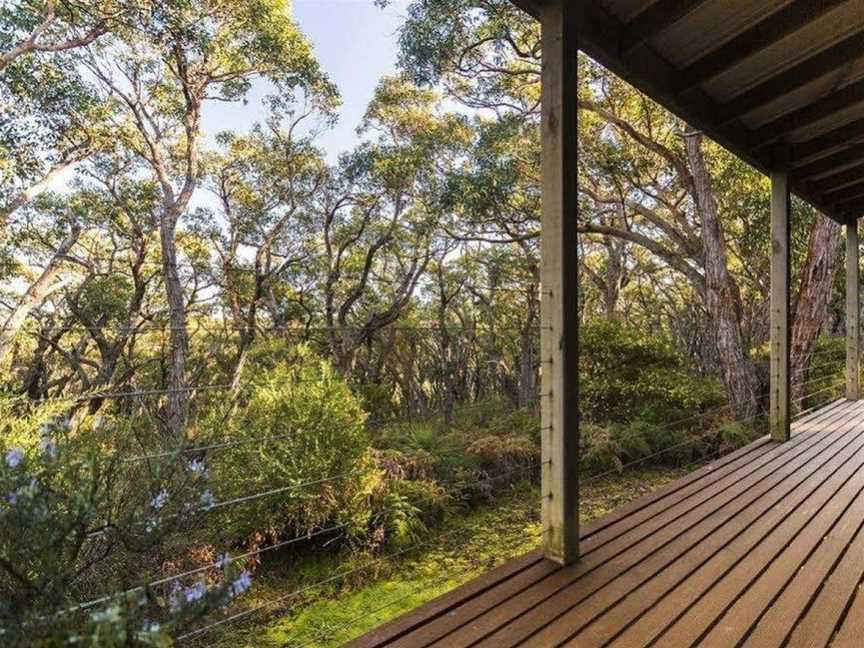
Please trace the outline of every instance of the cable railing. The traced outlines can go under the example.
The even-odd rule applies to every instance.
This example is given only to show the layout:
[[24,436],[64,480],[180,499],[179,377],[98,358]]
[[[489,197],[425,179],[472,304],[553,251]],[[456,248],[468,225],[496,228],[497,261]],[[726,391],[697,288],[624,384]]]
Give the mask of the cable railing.
[[[230,555],[227,548],[220,560],[175,574],[154,579],[125,590],[87,601],[57,612],[57,614],[66,614],[90,608],[120,598],[124,598],[133,593],[164,585],[223,566],[226,561],[233,563],[304,542],[309,542],[316,538],[347,529],[350,523],[341,523],[324,527],[253,550],[236,555]],[[258,493],[232,499],[207,508],[205,512],[216,509],[221,505],[233,505],[251,500],[261,496],[269,495],[289,489],[297,490],[340,480],[358,471],[351,471],[316,480],[306,482],[281,489],[273,489],[264,493]],[[524,473],[536,471],[541,464],[520,466],[497,473],[487,475],[483,478],[471,481],[472,485],[501,479],[516,473]],[[379,563],[392,557],[405,554],[418,548],[433,545],[436,539],[430,539],[394,553],[377,558],[369,564]],[[320,586],[336,578],[329,578],[303,589]],[[359,568],[338,576],[340,578],[361,570]],[[226,622],[223,620],[213,626]]]
[[[213,628],[247,618],[259,611],[273,607],[360,571],[370,569],[376,564],[394,559],[436,542],[437,538],[415,544],[411,547],[378,557],[366,564],[346,572],[332,575],[323,580],[264,603],[254,608],[235,613],[206,626],[192,630],[179,636],[178,640],[192,639],[204,634]],[[591,485],[609,477],[656,460],[665,454],[714,439],[729,425],[749,423],[766,415],[764,410],[735,420],[725,420],[714,428],[606,471],[585,477],[582,484]],[[297,431],[278,435],[268,435],[253,439],[221,441],[123,458],[124,462],[138,462],[191,454],[200,455],[218,451],[232,451],[245,446],[279,441],[289,437]],[[206,513],[260,499],[284,494],[290,491],[313,487],[346,478],[356,471],[347,471],[342,473],[297,484],[281,486],[246,494],[186,511],[182,515]],[[232,557],[232,561],[241,561],[295,545],[344,530],[347,524],[324,526],[301,536],[286,539]],[[220,565],[214,562],[139,584],[122,594],[165,585],[207,572]],[[806,391],[801,400],[811,399],[843,387],[843,381],[822,387],[819,383],[831,380],[830,375],[791,382],[795,388],[812,388],[815,384],[819,389]],[[679,419],[668,422],[656,428],[681,427],[731,410],[731,404],[725,404]],[[177,390],[165,389],[140,389],[132,392],[105,392],[87,395],[91,398],[106,398],[149,397],[169,394]],[[471,482],[476,485],[506,478],[515,474],[540,469],[548,461],[527,466],[517,466],[497,474],[490,474]],[[109,602],[121,594],[111,594],[79,604],[69,610],[84,610]],[[188,391],[197,391],[237,389],[237,385],[215,384],[190,386]],[[705,452],[687,466],[709,460],[729,449],[721,446]],[[395,419],[374,421],[381,424],[416,423],[417,419]],[[801,417],[824,406],[824,401],[795,414]],[[476,403],[456,408],[460,411],[471,407],[489,409],[489,403]],[[243,384],[241,390],[255,385]]]

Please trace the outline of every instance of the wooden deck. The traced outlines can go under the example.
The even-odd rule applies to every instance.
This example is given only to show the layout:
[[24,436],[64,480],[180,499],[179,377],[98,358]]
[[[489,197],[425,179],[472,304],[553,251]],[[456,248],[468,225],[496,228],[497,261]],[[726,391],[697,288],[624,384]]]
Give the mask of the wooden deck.
[[584,528],[581,560],[563,569],[534,553],[509,563],[349,644],[353,648],[392,647],[483,648],[574,646],[631,648],[648,645],[675,648],[687,646],[824,647],[864,647],[864,485],[864,402],[837,401],[794,424],[792,440],[782,444],[764,438]]

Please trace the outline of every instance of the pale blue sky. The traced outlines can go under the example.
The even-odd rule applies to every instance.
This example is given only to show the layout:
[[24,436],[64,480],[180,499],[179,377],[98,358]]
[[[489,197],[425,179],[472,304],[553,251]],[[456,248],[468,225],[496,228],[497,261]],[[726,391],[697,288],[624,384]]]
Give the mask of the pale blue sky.
[[[380,77],[395,72],[398,53],[398,31],[411,0],[392,0],[390,6],[384,9],[376,7],[373,0],[294,0],[294,17],[302,31],[313,44],[316,57],[324,70],[337,85],[343,100],[338,124],[333,129],[322,133],[318,140],[319,145],[325,152],[329,161],[334,163],[339,153],[351,148],[357,141],[356,130]],[[212,102],[205,111],[203,125],[209,136],[226,129],[245,131],[264,116],[261,100],[267,91],[266,84],[258,83],[252,88],[247,105]]]

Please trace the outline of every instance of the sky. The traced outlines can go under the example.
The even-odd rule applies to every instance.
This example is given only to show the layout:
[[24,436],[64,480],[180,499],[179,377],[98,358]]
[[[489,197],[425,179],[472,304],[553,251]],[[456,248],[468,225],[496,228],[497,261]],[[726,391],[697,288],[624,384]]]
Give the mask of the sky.
[[[312,44],[318,62],[338,88],[343,102],[338,123],[333,129],[323,132],[317,141],[326,154],[328,161],[335,162],[341,152],[351,149],[358,139],[355,130],[359,124],[379,79],[396,71],[398,52],[398,31],[411,0],[393,0],[386,9],[376,7],[373,0],[294,0],[294,18],[302,31]],[[245,104],[228,104],[212,101],[203,114],[203,127],[210,137],[225,129],[245,131],[265,116],[260,102],[268,90],[263,83],[256,83]]]

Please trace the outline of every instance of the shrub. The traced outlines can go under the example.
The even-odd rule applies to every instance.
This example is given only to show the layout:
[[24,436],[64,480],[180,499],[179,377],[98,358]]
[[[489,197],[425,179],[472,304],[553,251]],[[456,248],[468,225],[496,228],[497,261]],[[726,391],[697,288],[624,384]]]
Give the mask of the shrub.
[[[0,594],[0,625],[3,629],[2,645],[167,645],[169,634],[227,602],[235,575],[228,565],[222,578],[186,584],[178,582],[175,598],[191,593],[187,602],[174,604],[166,592],[130,587],[139,584],[153,562],[154,548],[163,544],[171,533],[182,533],[198,521],[198,511],[187,506],[198,490],[194,480],[176,478],[176,456],[147,465],[126,463],[117,451],[108,449],[113,439],[123,439],[123,428],[95,426],[91,417],[70,418],[72,402],[56,402],[24,408],[11,398],[0,398]],[[90,605],[78,606],[81,600],[100,599]]]
[[686,416],[694,411],[722,403],[723,395],[721,387],[715,381],[707,380],[686,369],[680,356],[668,341],[653,335],[648,335],[615,321],[598,320],[584,323],[580,331],[581,358],[580,369],[580,402],[583,416],[594,423],[627,422],[638,418],[660,424]]
[[[227,422],[209,421],[207,427],[224,426],[223,438],[237,442],[248,441],[243,450],[215,454],[212,461],[216,502],[252,496],[257,497],[237,506],[226,507],[226,512],[217,516],[219,528],[229,541],[238,541],[256,534],[276,538],[288,533],[301,533],[323,525],[355,519],[353,508],[362,497],[364,476],[373,469],[365,426],[365,414],[358,400],[329,364],[301,345],[263,372],[258,362],[250,362],[248,373],[256,378],[248,394],[243,396]],[[263,354],[270,363],[274,355]],[[257,496],[275,490],[272,496]]]
[[396,479],[389,482],[383,510],[383,526],[389,546],[402,547],[416,543],[429,532],[430,527],[441,522],[445,514],[450,508],[450,496],[442,486],[433,481]]
[[614,470],[619,470],[622,465],[621,457],[622,452],[617,440],[607,428],[589,423],[581,423],[580,432],[582,445],[581,468],[591,475]]

